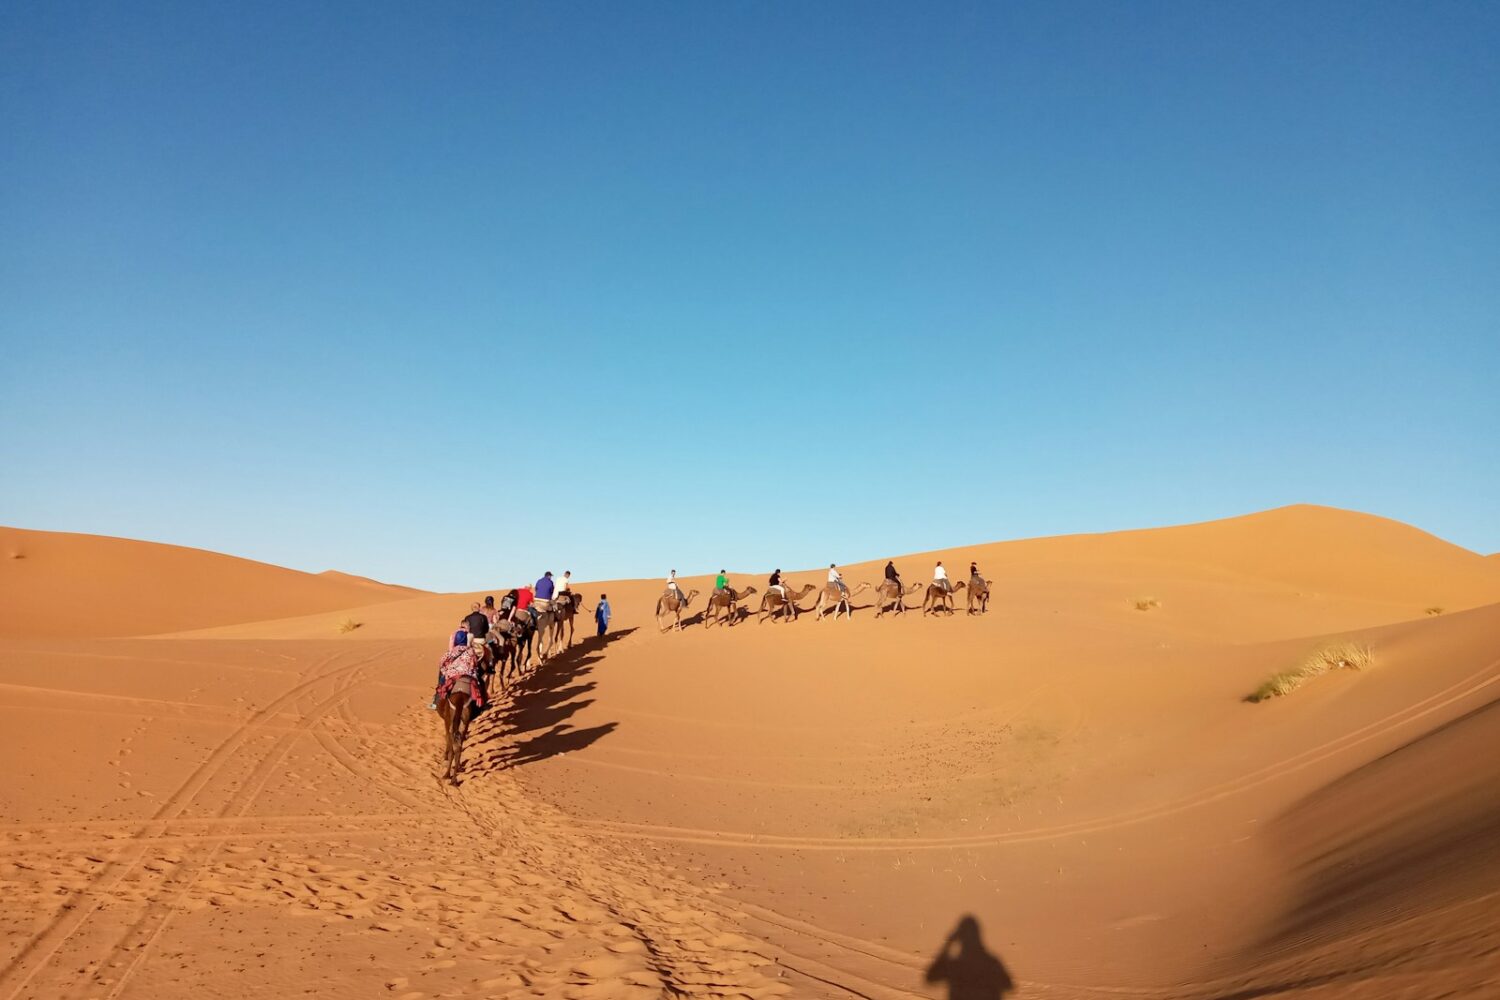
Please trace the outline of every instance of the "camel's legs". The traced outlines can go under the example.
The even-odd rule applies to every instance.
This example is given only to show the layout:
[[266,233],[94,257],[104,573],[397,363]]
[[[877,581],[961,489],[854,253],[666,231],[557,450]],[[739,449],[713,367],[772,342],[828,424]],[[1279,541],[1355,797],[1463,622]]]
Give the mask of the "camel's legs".
[[454,785],[458,784],[457,775],[460,767],[463,744],[467,729],[468,701],[466,696],[459,694],[450,694],[448,701],[450,709],[450,720],[448,730],[450,751],[447,778]]

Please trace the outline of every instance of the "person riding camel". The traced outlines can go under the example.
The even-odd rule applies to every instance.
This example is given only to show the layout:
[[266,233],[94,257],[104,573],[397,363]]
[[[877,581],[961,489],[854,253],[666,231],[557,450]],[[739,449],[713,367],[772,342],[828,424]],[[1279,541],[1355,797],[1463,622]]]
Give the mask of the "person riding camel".
[[889,582],[894,583],[898,593],[902,590],[902,585],[897,571],[894,565],[893,561],[888,561],[884,571],[884,579]]
[[941,561],[938,561],[935,567],[933,581],[936,586],[945,594],[951,594],[953,591],[945,569]]
[[532,606],[534,599],[534,595],[529,585],[524,585],[516,590],[516,611],[526,613],[529,617],[534,628],[537,621],[536,611]]
[[567,599],[571,599],[572,594],[571,587],[571,571],[565,571],[561,578],[558,582],[556,594],[556,600],[561,601]]
[[830,564],[828,575],[828,582],[837,586],[840,591],[842,596],[847,599],[849,595],[848,588],[835,564]]
[[679,601],[685,602],[685,597],[677,581],[675,569],[672,568],[666,581],[666,585],[669,592],[673,592]]
[[487,693],[482,674],[483,649],[481,640],[477,644],[472,639],[469,646],[451,648],[441,658],[438,667],[439,684],[429,707],[436,710],[438,703],[445,698],[455,682],[465,678],[472,682],[475,706],[481,708],[487,703]]
[[489,620],[490,628],[487,634],[487,642],[490,648],[489,661],[492,667],[498,660],[502,645],[499,627],[503,619],[502,611],[495,606],[495,600],[493,596],[486,596],[481,611]]
[[786,587],[782,580],[782,572],[778,567],[770,577],[768,583],[768,592],[778,592],[784,602],[789,599]]
[[547,571],[537,582],[535,586],[535,602],[541,612],[548,610],[551,606],[555,591],[555,584],[551,572]]
[[970,586],[971,590],[983,590],[988,584],[980,574],[976,562],[971,561],[970,570]]
[[715,580],[715,592],[720,593],[728,589],[728,581],[725,569],[721,569]]
[[[476,611],[471,611],[470,615],[460,620],[458,627],[450,638],[449,646],[443,660],[439,666],[436,689],[428,707],[431,710],[437,710],[445,679],[444,666],[450,656],[468,650],[471,644],[469,627],[470,621]],[[477,610],[479,606],[477,604],[472,607]]]
[[482,643],[488,633],[490,625],[490,618],[481,608],[480,604],[476,602],[471,607],[471,611],[464,619],[464,626],[467,631],[471,642],[478,641]]

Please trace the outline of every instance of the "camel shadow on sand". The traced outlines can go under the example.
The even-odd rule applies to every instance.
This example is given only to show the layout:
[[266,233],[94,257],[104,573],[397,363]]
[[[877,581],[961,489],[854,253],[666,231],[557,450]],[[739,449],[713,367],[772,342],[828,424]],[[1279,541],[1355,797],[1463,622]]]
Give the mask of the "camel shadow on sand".
[[585,680],[609,644],[630,635],[636,629],[627,629],[601,636],[588,636],[550,659],[534,673],[513,686],[508,697],[477,718],[465,754],[464,776],[472,776],[517,767],[583,748],[614,731],[618,724],[613,722],[576,730],[568,720],[595,700],[588,696],[596,687],[593,681]]
[[925,981],[932,984],[947,983],[947,1000],[998,1000],[1016,991],[1015,983],[1002,961],[985,947],[977,918],[965,914],[945,940],[925,974]]

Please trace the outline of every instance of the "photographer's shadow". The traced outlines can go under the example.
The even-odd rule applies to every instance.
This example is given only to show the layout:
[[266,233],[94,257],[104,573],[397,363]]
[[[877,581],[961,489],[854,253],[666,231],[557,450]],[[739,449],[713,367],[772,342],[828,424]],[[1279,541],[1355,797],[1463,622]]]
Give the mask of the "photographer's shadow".
[[1014,982],[1001,960],[986,949],[983,943],[978,922],[972,915],[965,915],[945,941],[940,951],[926,971],[925,978],[928,983],[948,983],[948,1000],[998,1000],[1015,990]]

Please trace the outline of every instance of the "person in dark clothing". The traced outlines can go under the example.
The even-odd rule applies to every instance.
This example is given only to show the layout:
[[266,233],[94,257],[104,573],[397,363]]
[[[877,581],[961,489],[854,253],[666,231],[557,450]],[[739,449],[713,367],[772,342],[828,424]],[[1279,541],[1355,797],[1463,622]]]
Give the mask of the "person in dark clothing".
[[483,640],[488,634],[490,625],[489,618],[484,614],[479,605],[475,604],[470,614],[465,617],[464,626],[471,639],[478,639]]
[[898,589],[901,587],[901,581],[892,561],[888,561],[886,568],[885,566],[884,576],[885,580],[895,583]]
[[768,591],[777,591],[785,601],[788,597],[785,587],[782,582],[781,570],[777,568],[770,577],[768,583]]

